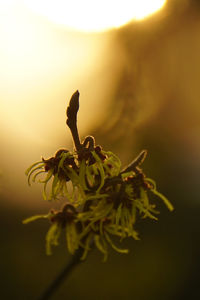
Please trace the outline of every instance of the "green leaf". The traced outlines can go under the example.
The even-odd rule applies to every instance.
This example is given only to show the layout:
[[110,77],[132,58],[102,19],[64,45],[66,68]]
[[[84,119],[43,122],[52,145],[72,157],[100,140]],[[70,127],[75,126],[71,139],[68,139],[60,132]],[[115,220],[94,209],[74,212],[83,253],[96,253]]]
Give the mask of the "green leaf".
[[140,194],[141,200],[146,208],[150,207],[149,206],[149,201],[147,193],[143,188],[140,188]]
[[37,170],[38,170],[44,167],[43,163],[42,165],[37,166],[37,167],[32,169],[28,174],[28,184],[31,185],[30,182],[31,175]]
[[103,261],[105,262],[107,259],[108,253],[104,239],[101,237],[100,239],[100,236],[96,234],[95,233],[94,240],[96,246],[99,250],[99,251],[103,253],[104,255]]
[[71,254],[75,254],[73,253],[78,249],[79,241],[78,236],[76,230],[75,223],[71,222],[73,223],[68,223],[66,226],[66,235],[67,245],[68,249]]
[[96,192],[99,193],[99,192],[103,186],[104,184],[105,177],[105,173],[104,171],[102,162],[98,155],[93,151],[91,152],[93,156],[97,163],[98,169],[100,173],[101,181],[99,186]]
[[150,178],[145,178],[145,181],[151,184],[152,185],[154,190],[156,190],[156,182]]
[[93,235],[91,234],[89,234],[86,239],[85,242],[82,247],[84,248],[84,250],[83,254],[81,258],[81,260],[85,260],[85,259],[87,256],[89,250],[91,249],[90,246]]
[[52,184],[52,188],[50,198],[49,200],[57,198],[56,197],[59,186],[59,181],[58,174],[57,172],[54,176],[54,178]]
[[51,247],[52,245],[57,246],[58,244],[58,240],[60,236],[61,232],[61,226],[59,224],[55,223],[53,223],[47,233],[46,238],[46,253],[47,255],[51,255],[52,254]]
[[25,172],[26,175],[28,175],[31,169],[35,166],[41,163],[43,163],[43,165],[44,165],[43,161],[38,161],[40,162],[37,162],[31,165]]
[[87,166],[86,170],[86,174],[87,180],[90,186],[93,186],[95,183],[94,174],[92,174],[93,167],[91,166]]
[[104,199],[108,197],[108,194],[101,194],[93,195],[89,194],[88,197],[87,195],[85,201],[99,199],[97,200],[101,200]]
[[86,163],[84,159],[83,159],[80,164],[79,175],[79,181],[82,187],[85,191],[89,189],[87,187],[86,184],[85,180],[86,172]]
[[53,170],[49,170],[46,177],[44,181],[39,181],[42,183],[44,183],[43,192],[42,193],[44,201],[45,199],[46,201],[48,197],[47,196],[46,189],[48,181],[50,180],[53,175]]
[[64,168],[63,164],[66,158],[70,156],[72,154],[70,152],[66,152],[68,153],[64,152],[61,154],[61,158],[58,165],[58,171],[59,171],[61,167],[63,169]]
[[110,151],[102,151],[102,153],[108,157],[104,162],[104,166],[105,164],[107,165],[111,164],[112,166],[112,168],[109,168],[109,172],[110,172],[112,176],[118,176],[121,169],[121,162],[119,158],[113,153]]
[[45,219],[44,218],[46,219],[49,218],[49,214],[45,215],[38,215],[32,216],[22,221],[23,224],[27,224],[38,219],[43,219],[41,218]]
[[45,173],[45,171],[40,171],[38,172],[33,176],[32,181],[35,182],[37,176],[42,173]]
[[174,209],[173,205],[172,205],[168,199],[162,194],[156,190],[155,189],[151,189],[151,192],[158,196],[162,201],[163,199],[163,201],[170,211],[173,211]]
[[114,250],[120,253],[122,253],[126,254],[130,251],[127,249],[122,249],[117,247],[110,238],[108,234],[105,232],[105,235],[106,239]]
[[122,203],[121,202],[118,208],[117,207],[116,216],[116,226],[118,226],[120,222],[121,218],[122,207]]

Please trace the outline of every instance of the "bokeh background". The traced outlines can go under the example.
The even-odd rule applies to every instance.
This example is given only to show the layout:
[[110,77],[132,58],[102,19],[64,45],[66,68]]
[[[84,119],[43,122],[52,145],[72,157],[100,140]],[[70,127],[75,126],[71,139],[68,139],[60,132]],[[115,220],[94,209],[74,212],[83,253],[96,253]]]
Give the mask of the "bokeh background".
[[28,225],[22,225],[23,219],[34,214],[45,213],[51,208],[52,204],[43,201],[39,184],[28,187],[24,172],[29,165],[43,157],[52,156],[58,148],[73,148],[70,133],[65,124],[65,110],[73,91],[80,89],[80,107],[78,122],[81,137],[90,134],[94,135],[97,143],[119,155],[124,165],[128,163],[144,148],[149,152],[142,169],[148,176],[156,180],[158,189],[169,198],[175,208],[174,212],[170,213],[164,205],[157,203],[161,212],[158,223],[147,219],[138,222],[137,227],[141,237],[140,241],[124,241],[130,252],[127,256],[111,252],[107,263],[102,263],[101,253],[92,251],[86,262],[78,266],[52,299],[100,299],[172,300],[197,299],[199,294],[200,244],[200,203],[199,190],[200,148],[200,6],[199,0],[168,0],[161,10],[141,20],[134,20],[121,27],[97,32],[83,32],[59,25],[36,13],[22,2],[9,0],[0,2],[0,168],[0,228],[1,244],[0,249],[1,299],[37,299],[48,285],[70,259],[63,241],[50,258],[46,256],[44,238],[49,225],[44,221],[35,222]]

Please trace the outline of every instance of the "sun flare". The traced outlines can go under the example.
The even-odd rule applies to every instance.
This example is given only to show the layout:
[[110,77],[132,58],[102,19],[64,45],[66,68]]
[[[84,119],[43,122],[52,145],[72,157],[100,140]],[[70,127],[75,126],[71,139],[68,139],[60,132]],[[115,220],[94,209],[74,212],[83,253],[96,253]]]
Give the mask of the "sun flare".
[[61,0],[24,0],[25,3],[35,12],[46,17],[55,23],[61,25],[80,31],[92,32],[99,31],[104,31],[112,28],[116,28],[124,25],[133,20],[140,20],[145,18],[159,10],[163,7],[167,0],[139,0],[141,1],[133,0],[125,0],[121,1],[111,0],[110,1],[104,0],[99,1],[89,0],[75,0],[71,1]]

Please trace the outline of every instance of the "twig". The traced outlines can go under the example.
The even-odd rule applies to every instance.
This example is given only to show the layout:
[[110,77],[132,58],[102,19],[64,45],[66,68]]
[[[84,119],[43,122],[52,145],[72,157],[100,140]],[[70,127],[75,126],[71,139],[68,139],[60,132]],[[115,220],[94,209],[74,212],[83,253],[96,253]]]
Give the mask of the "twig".
[[142,150],[138,156],[126,167],[120,172],[120,174],[127,173],[125,172],[135,171],[137,172],[138,167],[142,164],[145,159],[147,154],[147,150]]
[[40,300],[48,300],[56,291],[60,286],[64,280],[66,280],[75,267],[82,262],[80,259],[83,253],[83,248],[79,248],[76,252],[72,257],[71,260],[61,272],[48,287],[41,297],[37,299]]

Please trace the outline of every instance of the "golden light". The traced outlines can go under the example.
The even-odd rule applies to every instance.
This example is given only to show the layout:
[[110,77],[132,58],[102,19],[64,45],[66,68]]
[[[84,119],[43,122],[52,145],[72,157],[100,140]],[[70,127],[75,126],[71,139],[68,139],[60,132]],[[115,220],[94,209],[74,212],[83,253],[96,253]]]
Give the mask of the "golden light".
[[[96,60],[100,60],[99,55],[104,48],[105,39],[98,41],[97,37],[84,36],[74,33],[73,34],[60,31],[36,18],[32,14],[28,14],[21,1],[13,0],[4,1],[0,0],[0,9],[1,13],[0,24],[0,78],[1,82],[0,99],[1,110],[0,115],[4,124],[14,132],[17,130],[21,133],[38,141],[44,139],[46,132],[41,126],[39,119],[44,120],[44,112],[48,105],[54,105],[55,98],[60,97],[65,104],[67,95],[71,95],[73,91],[77,89],[77,85],[81,89],[83,85],[81,79],[87,70],[92,70]],[[51,116],[56,113],[55,109],[48,112]],[[46,124],[46,129],[50,123],[50,119]],[[13,127],[9,125],[11,119]],[[40,137],[36,133],[40,131]],[[38,118],[36,123],[35,121],[36,116]]]
[[102,31],[122,26],[134,19],[139,20],[143,19],[154,13],[162,8],[166,2],[166,0],[127,0],[115,1],[117,0],[103,0],[99,1],[89,0],[75,0],[71,1],[61,0],[24,0],[27,5],[33,10],[39,14],[58,24],[80,31],[92,32],[95,31]]
[[[0,80],[1,84],[0,95],[0,125],[1,131],[0,166],[0,173],[4,174],[0,182],[4,187],[3,193],[7,195],[14,193],[18,195],[18,199],[24,199],[23,193],[27,188],[24,171],[33,160],[40,158],[41,154],[48,158],[59,147],[66,147],[70,140],[70,135],[65,126],[65,112],[66,106],[73,92],[77,89],[81,91],[82,107],[79,119],[83,132],[93,121],[97,122],[97,118],[92,114],[83,122],[86,112],[90,106],[95,92],[95,106],[99,114],[101,110],[100,100],[102,87],[97,79],[107,61],[104,56],[109,40],[106,36],[87,35],[77,32],[70,32],[57,27],[54,23],[50,23],[44,18],[39,18],[28,9],[21,0],[0,0]],[[110,84],[105,75],[104,89]],[[95,81],[91,87],[91,80]],[[12,177],[17,178],[13,182]],[[5,196],[11,199],[13,197]]]
[[[79,115],[80,127],[83,133],[93,124],[97,124],[106,104],[102,106],[102,100],[112,94],[113,76],[119,73],[123,59],[119,61],[113,53],[113,34],[86,34],[79,31],[100,31],[121,26],[134,18],[141,19],[161,8],[166,0],[138,1],[115,1],[96,1],[26,0],[0,0],[0,80],[1,84],[0,95],[0,106],[1,146],[0,151],[1,163],[0,170],[4,175],[4,188],[6,194],[13,193],[23,196],[26,186],[24,178],[24,169],[43,154],[46,158],[53,153],[59,147],[66,147],[68,133],[65,140],[65,111],[67,102],[74,91],[79,88],[81,95],[81,111]],[[87,114],[95,106],[95,113]],[[14,174],[18,180],[12,181]],[[70,27],[77,30],[66,30]],[[106,72],[111,68],[113,72]]]

